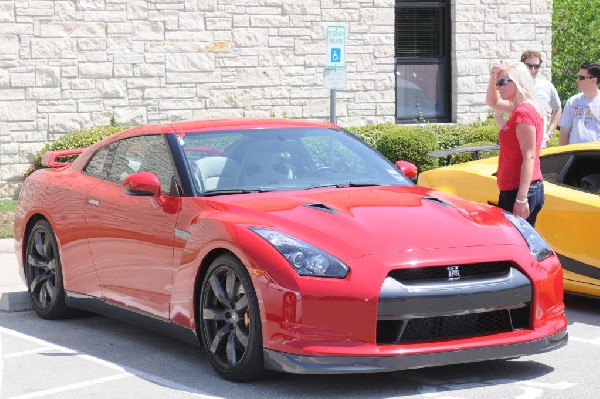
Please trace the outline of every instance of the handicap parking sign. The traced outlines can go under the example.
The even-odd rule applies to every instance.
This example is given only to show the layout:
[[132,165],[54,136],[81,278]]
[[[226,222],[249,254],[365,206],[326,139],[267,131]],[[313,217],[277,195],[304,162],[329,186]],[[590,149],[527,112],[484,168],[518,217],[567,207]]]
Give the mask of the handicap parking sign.
[[326,68],[345,68],[346,58],[346,28],[343,26],[327,26],[327,41],[326,64]]
[[332,48],[331,51],[331,62],[334,63],[339,63],[341,59],[341,49],[339,48]]

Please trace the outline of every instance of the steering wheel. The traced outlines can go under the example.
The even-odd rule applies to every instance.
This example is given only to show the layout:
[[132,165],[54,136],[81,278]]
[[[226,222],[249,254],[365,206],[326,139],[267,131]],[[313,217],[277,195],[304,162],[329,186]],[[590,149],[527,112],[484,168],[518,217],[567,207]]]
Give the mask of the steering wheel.
[[326,172],[330,172],[339,173],[339,170],[333,167],[327,166],[321,166],[323,167],[318,167],[309,173],[310,176],[318,177],[318,176],[322,175]]

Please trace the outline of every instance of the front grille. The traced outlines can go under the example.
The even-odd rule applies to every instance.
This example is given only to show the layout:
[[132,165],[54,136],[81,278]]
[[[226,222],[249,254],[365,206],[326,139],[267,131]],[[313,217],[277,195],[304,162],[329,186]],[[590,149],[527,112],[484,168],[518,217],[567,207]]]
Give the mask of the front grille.
[[[448,265],[443,266],[438,266],[419,268],[393,270],[389,276],[402,283],[403,282],[423,280],[428,280],[449,279]],[[508,273],[512,265],[510,262],[488,262],[484,263],[453,265],[459,267],[460,275],[462,277],[476,276],[481,277],[485,277],[503,275]]]
[[486,312],[461,315],[415,318],[404,320],[379,320],[377,326],[377,344],[397,344],[473,337],[512,331],[529,327],[530,305],[516,309],[508,309]]

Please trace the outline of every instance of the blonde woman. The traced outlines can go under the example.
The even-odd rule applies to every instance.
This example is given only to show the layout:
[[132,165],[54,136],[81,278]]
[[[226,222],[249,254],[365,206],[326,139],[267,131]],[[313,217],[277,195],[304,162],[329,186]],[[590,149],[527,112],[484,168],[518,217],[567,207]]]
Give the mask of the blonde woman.
[[539,153],[544,134],[544,127],[543,110],[537,100],[533,79],[524,63],[518,62],[506,66],[502,63],[495,64],[491,67],[489,84],[486,95],[486,104],[497,111],[508,114],[509,118],[499,131],[500,152],[498,165],[497,182],[500,192],[498,206],[525,219],[534,227],[537,215],[544,205],[544,190],[539,157]]

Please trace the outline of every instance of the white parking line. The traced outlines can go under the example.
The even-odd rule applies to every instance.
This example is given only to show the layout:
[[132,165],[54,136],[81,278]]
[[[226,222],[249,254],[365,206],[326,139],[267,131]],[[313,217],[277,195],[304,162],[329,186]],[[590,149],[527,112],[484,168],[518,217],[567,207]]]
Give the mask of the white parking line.
[[[31,342],[41,346],[40,351],[54,350],[60,352],[73,354],[78,357],[89,361],[121,372],[112,376],[64,386],[20,396],[13,397],[13,399],[23,399],[43,396],[53,393],[76,389],[87,386],[101,383],[112,380],[130,377],[135,377],[172,389],[182,391],[203,399],[221,399],[221,397],[213,396],[188,386],[151,374],[135,369],[123,366],[83,353],[68,348],[53,344],[47,341],[18,332],[4,327],[0,327],[0,334],[5,334]],[[5,359],[12,357],[17,353],[1,356]],[[6,373],[6,364],[4,370]]]
[[590,339],[586,339],[582,338],[574,337],[570,335],[569,338],[570,341],[574,341],[579,342],[600,346],[600,338]]
[[47,347],[42,347],[38,348],[25,351],[18,352],[4,355],[3,357],[6,361],[6,359],[14,358],[35,354],[41,353],[53,350],[53,348]]
[[39,391],[29,394],[22,395],[18,396],[14,396],[8,399],[25,399],[41,397],[48,395],[77,389],[97,384],[100,384],[105,382],[117,380],[130,377],[133,377],[133,375],[129,373],[123,373],[110,376],[96,379],[78,383],[67,385],[62,386],[50,389]]

